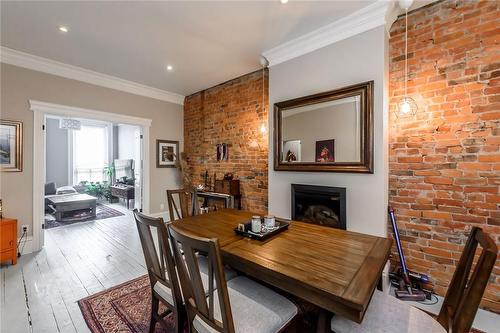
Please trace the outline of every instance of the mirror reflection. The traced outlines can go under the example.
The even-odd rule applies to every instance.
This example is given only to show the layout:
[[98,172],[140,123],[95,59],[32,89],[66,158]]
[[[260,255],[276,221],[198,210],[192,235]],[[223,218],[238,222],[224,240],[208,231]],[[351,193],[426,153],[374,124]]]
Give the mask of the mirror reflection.
[[360,96],[356,95],[315,104],[286,109],[282,111],[282,162],[287,163],[301,162],[316,163],[361,162],[361,125]]

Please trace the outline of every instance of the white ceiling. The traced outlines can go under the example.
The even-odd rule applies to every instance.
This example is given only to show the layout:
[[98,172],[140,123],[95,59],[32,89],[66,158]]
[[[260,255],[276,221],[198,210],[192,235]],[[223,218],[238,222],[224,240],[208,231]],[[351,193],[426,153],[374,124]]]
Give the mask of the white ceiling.
[[[23,1],[1,2],[1,45],[6,47],[165,90],[185,95],[190,94],[260,68],[259,55],[266,50],[318,28],[372,3],[372,1],[290,2],[284,6],[278,0],[254,2],[84,2],[27,2]],[[69,31],[66,35],[58,31],[58,25],[68,25]],[[175,69],[171,73],[165,70],[167,64],[173,65]]]
[[[293,1],[283,6],[279,0],[267,1],[188,2],[184,1],[148,2],[32,1],[1,1],[1,45],[9,48],[102,73],[182,95],[187,95],[260,68],[259,56],[262,52],[328,24],[369,5],[376,0]],[[69,27],[69,32],[65,34],[57,30],[60,25]],[[170,64],[175,68],[170,73],[166,71],[166,64]]]

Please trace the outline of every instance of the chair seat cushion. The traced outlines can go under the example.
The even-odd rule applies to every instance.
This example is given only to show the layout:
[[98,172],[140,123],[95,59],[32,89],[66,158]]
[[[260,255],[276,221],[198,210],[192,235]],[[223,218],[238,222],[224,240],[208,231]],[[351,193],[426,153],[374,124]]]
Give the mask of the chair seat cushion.
[[172,293],[171,289],[167,286],[163,284],[160,282],[156,282],[153,288],[153,289],[157,294],[171,305],[174,306],[173,300]]
[[386,293],[375,290],[366,312],[363,320],[361,324],[356,323],[340,316],[334,316],[331,322],[331,330],[337,333],[382,333],[411,333],[415,332],[436,333],[446,333],[446,331],[439,323],[426,313]]
[[[277,332],[286,325],[294,318],[297,313],[297,307],[289,300],[266,287],[255,282],[243,276],[239,276],[227,282],[230,304],[236,333],[273,333]],[[199,317],[194,318],[193,325],[196,330],[201,333],[212,333],[216,331],[209,326]],[[214,318],[221,321],[221,313],[219,305],[218,294],[215,292],[214,303]]]

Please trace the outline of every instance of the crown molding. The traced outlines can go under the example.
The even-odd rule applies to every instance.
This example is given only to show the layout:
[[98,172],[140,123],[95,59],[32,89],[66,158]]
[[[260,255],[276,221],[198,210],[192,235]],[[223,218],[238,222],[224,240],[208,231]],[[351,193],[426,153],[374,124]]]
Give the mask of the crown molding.
[[326,46],[354,36],[382,25],[385,25],[387,32],[397,16],[395,2],[388,0],[379,0],[374,3],[351,14],[318,29],[263,52],[262,54],[269,62],[270,67],[314,51]]
[[184,96],[182,95],[159,89],[94,71],[48,59],[1,46],[0,62],[33,70],[83,82],[95,85],[155,99],[173,103],[183,105],[184,101]]

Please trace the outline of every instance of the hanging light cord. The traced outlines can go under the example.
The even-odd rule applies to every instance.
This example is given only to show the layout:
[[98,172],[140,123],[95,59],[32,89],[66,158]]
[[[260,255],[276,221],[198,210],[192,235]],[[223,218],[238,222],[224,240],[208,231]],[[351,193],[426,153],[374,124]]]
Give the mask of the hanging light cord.
[[[264,117],[264,107],[265,91],[264,93],[265,85],[264,79],[265,75],[265,67],[263,64],[262,71],[262,111],[263,115],[262,117]],[[264,122],[264,120],[261,121]],[[261,118],[263,119],[265,118]]]
[[404,89],[405,101],[407,97],[407,91],[408,71],[408,8],[406,8],[405,12],[405,74]]

